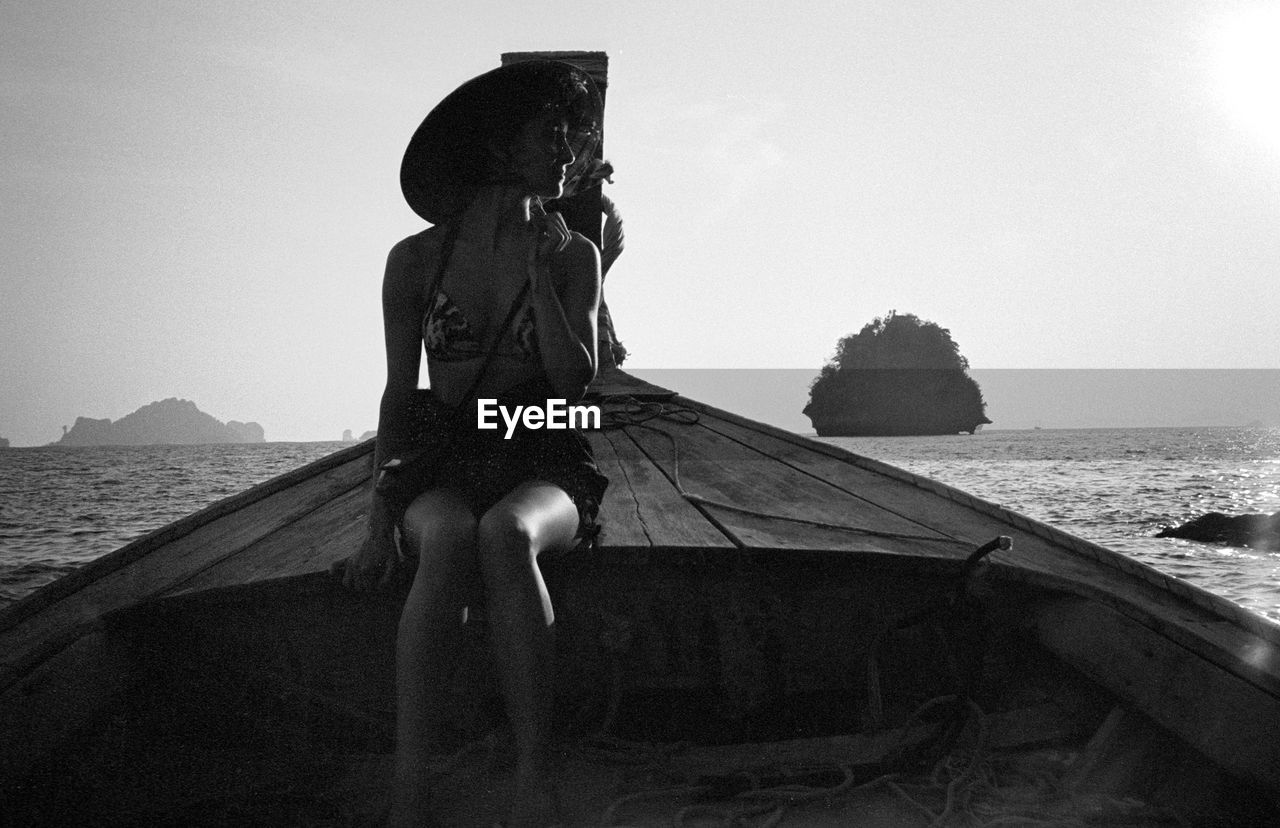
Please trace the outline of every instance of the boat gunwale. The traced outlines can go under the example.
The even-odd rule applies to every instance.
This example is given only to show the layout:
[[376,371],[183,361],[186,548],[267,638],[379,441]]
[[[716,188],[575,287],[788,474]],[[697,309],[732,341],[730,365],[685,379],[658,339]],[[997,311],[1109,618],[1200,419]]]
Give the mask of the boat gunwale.
[[165,545],[175,541],[219,519],[309,479],[319,476],[373,452],[376,439],[369,439],[356,445],[344,448],[278,475],[244,490],[218,500],[198,510],[147,533],[117,549],[84,564],[0,610],[0,633],[6,632],[50,606],[68,598],[102,578],[136,562]]
[[[861,550],[781,547],[693,547],[674,545],[641,546],[635,545],[612,546],[605,544],[609,558],[603,559],[595,552],[572,552],[540,562],[552,583],[563,570],[587,570],[617,567],[646,567],[657,561],[676,567],[697,566],[770,569],[774,568],[820,567],[829,572],[833,561],[839,566],[862,569],[868,566],[898,572],[928,572],[944,578],[963,574],[965,561],[952,555],[936,554],[908,554],[875,548]],[[343,587],[337,577],[328,570],[317,570],[171,594],[158,594],[106,613],[101,620],[109,623],[135,612],[163,611],[182,606],[253,600],[259,595],[287,591],[305,595],[344,595],[373,602],[391,599],[400,600],[408,587],[386,587],[370,592],[357,592]]]

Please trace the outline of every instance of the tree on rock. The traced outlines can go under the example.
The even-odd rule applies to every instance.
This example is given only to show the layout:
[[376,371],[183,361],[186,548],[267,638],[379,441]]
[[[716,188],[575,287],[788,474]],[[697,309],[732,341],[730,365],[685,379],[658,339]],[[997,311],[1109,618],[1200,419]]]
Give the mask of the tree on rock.
[[948,330],[910,314],[890,313],[838,341],[835,355],[810,388],[810,401],[804,410],[820,436],[929,435],[975,432],[981,425],[991,422],[985,415],[985,403],[977,383],[967,374],[968,364]]

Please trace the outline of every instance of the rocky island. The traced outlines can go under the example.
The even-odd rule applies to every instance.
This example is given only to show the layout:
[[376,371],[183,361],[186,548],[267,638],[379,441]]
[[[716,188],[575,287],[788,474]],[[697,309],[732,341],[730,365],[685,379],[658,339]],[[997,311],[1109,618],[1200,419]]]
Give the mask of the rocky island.
[[262,443],[266,437],[259,423],[231,421],[224,423],[198,409],[193,401],[170,398],[162,401],[153,402],[116,421],[78,417],[70,429],[64,428],[64,435],[53,445],[64,446],[137,445],[169,444],[182,445],[217,443]]
[[1238,547],[1247,547],[1270,551],[1280,551],[1280,511],[1273,514],[1247,514],[1231,516],[1217,512],[1211,512],[1176,527],[1166,527],[1156,534],[1156,538],[1179,538]]
[[819,436],[897,436],[972,433],[991,421],[985,416],[985,403],[977,383],[967,374],[968,364],[947,330],[910,314],[891,313],[864,326],[859,333],[839,340],[836,353],[810,388],[810,401],[804,410]]

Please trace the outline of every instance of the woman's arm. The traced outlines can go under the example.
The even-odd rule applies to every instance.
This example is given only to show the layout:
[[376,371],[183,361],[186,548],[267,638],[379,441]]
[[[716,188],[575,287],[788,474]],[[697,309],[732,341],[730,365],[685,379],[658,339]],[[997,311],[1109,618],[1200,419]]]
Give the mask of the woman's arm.
[[381,398],[374,456],[374,472],[371,487],[367,537],[360,549],[346,561],[343,582],[352,589],[368,589],[386,582],[396,563],[394,515],[387,500],[375,487],[383,463],[410,447],[408,436],[408,407],[417,385],[421,354],[422,287],[421,274],[421,243],[417,236],[397,243],[388,256],[382,287],[382,300],[387,371],[386,384]]
[[417,387],[421,356],[421,328],[423,316],[422,271],[423,254],[419,237],[412,237],[397,244],[389,254],[382,286],[382,302],[386,364],[386,382],[380,404],[375,456],[377,466],[411,447],[409,440],[408,405]]
[[[571,402],[581,399],[595,375],[597,366],[597,314],[601,292],[600,259],[596,246],[578,233],[570,233],[564,228],[568,241],[561,250],[555,249],[564,237],[553,231],[548,239],[540,241],[532,253],[529,267],[531,286],[530,299],[537,323],[537,336],[545,370],[555,393]],[[552,213],[552,219],[564,226],[558,215]]]

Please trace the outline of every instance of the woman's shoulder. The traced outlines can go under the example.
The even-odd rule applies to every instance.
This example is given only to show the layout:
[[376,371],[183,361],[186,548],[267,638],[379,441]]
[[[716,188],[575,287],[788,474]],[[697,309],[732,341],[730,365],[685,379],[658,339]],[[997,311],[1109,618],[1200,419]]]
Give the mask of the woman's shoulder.
[[388,260],[389,265],[394,264],[401,266],[421,266],[425,261],[427,257],[436,255],[441,247],[444,231],[442,227],[438,225],[429,227],[420,232],[405,238],[394,245],[389,253]]
[[434,226],[399,241],[393,246],[388,256],[383,284],[384,294],[398,301],[413,299],[420,294],[429,262],[435,261],[440,249],[443,232],[438,226]]
[[570,267],[593,269],[598,272],[600,258],[599,251],[595,244],[582,234],[576,231],[571,231],[571,237],[569,243],[561,253],[562,259],[568,263]]

